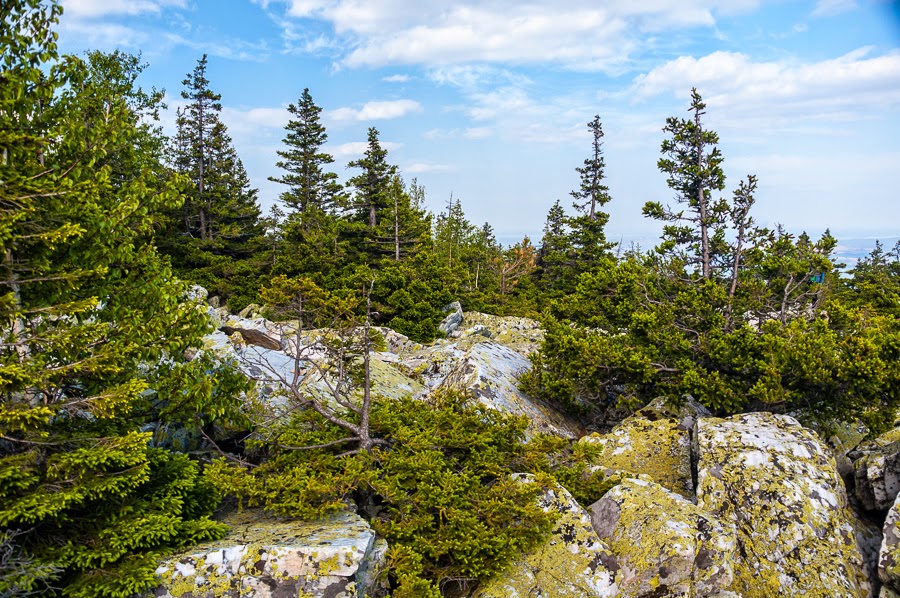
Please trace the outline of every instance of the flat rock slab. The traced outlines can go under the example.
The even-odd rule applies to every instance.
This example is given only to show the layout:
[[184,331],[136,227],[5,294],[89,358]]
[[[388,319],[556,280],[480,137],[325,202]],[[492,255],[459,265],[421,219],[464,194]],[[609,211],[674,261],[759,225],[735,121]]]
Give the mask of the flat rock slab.
[[729,588],[733,580],[732,565],[736,545],[734,527],[723,524],[684,498],[655,483],[632,479],[625,479],[588,508],[594,529],[615,555],[621,570],[619,597],[682,596],[703,597],[714,596]]
[[204,544],[170,557],[163,562],[156,571],[162,581],[156,591],[145,595],[160,598],[293,598],[360,598],[379,595],[381,591],[377,578],[385,560],[384,541],[376,541],[375,533],[364,520],[351,513],[342,513],[316,522],[307,522],[276,518],[255,510],[248,510],[224,520],[231,528],[227,537],[220,541]]
[[844,487],[836,472],[834,461],[815,435],[790,417],[765,413],[749,413],[726,419],[706,418],[698,420],[696,435],[699,451],[697,494],[699,507],[721,521],[735,523],[738,559],[734,563],[735,582],[732,588],[746,598],[780,596],[869,596],[872,590]]
[[619,566],[608,546],[598,537],[591,524],[590,516],[564,488],[558,486],[547,491],[540,500],[541,507],[546,511],[557,511],[560,516],[549,539],[529,553],[513,562],[505,572],[482,584],[472,596],[476,598],[611,598],[619,595],[616,581],[619,575]]

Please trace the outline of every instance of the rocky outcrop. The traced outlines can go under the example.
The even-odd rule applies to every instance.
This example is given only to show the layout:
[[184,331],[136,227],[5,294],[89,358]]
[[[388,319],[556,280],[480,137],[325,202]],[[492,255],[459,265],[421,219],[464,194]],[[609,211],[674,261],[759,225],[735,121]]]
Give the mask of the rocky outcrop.
[[602,540],[608,544],[620,567],[619,596],[686,596],[709,597],[727,589],[732,583],[732,564],[735,548],[735,534],[732,526],[723,524],[684,498],[654,483],[633,479],[625,479],[588,508],[594,529]]
[[439,331],[445,335],[449,335],[455,331],[463,323],[464,315],[460,302],[455,301],[444,307],[444,312],[451,312],[439,325]]
[[571,496],[564,488],[558,486],[546,491],[539,502],[545,511],[557,513],[559,517],[549,538],[543,543],[511,564],[505,572],[486,582],[473,594],[473,598],[503,598],[540,596],[548,598],[586,598],[619,596],[617,582],[620,567],[608,546],[598,537],[591,524],[591,517]]
[[872,591],[844,487],[835,469],[834,462],[814,433],[804,428],[793,418],[765,413],[749,413],[727,419],[703,418],[697,422],[698,470],[697,494],[698,507],[721,521],[733,522],[736,527],[737,553],[742,557],[734,562],[735,583],[732,589],[746,598],[776,596],[867,596]]
[[279,519],[254,511],[244,511],[225,520],[230,526],[228,536],[223,540],[198,546],[182,553],[170,556],[156,569],[162,583],[156,590],[144,595],[160,598],[220,598],[230,596],[252,596],[256,598],[274,598],[303,596],[310,598],[364,598],[386,595],[382,573],[386,560],[386,544],[376,538],[370,526],[354,514],[342,513],[321,521],[307,522]]
[[436,390],[453,389],[470,393],[474,399],[488,407],[509,414],[529,417],[529,430],[533,433],[549,433],[574,439],[582,434],[583,430],[579,423],[544,404],[529,397],[518,389],[518,377],[530,367],[529,361],[511,349],[493,341],[488,340],[476,344],[456,359],[453,368],[436,386]]
[[854,493],[866,510],[886,511],[891,508],[900,490],[900,428],[895,428],[873,440],[861,444],[847,455],[853,460]]
[[583,437],[580,442],[592,444],[601,449],[594,463],[604,468],[644,475],[668,489],[685,497],[693,498],[694,492],[691,469],[691,440],[689,431],[677,419],[660,419],[652,421],[638,415],[625,420],[608,434],[593,434]]

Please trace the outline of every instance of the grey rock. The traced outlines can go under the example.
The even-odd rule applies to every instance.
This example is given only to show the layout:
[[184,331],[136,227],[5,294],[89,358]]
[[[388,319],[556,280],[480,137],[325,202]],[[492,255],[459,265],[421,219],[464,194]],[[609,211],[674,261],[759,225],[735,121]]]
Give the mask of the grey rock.
[[444,312],[452,312],[439,324],[439,330],[445,335],[449,335],[456,330],[462,324],[464,317],[462,308],[460,302],[456,301],[444,307]]

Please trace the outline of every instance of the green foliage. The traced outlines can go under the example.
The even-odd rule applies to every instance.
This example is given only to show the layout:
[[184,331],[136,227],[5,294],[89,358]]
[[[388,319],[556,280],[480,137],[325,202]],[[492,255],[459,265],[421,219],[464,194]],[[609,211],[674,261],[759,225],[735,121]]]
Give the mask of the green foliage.
[[529,461],[523,439],[527,422],[468,402],[462,396],[451,394],[437,397],[432,404],[410,399],[375,403],[371,425],[373,433],[388,442],[388,447],[378,447],[372,452],[339,457],[340,446],[298,451],[291,448],[323,445],[342,436],[343,432],[307,411],[277,434],[277,442],[268,446],[269,457],[262,465],[248,472],[219,460],[208,472],[215,484],[252,505],[260,505],[283,514],[310,517],[344,507],[344,502],[354,497],[373,518],[372,523],[390,545],[394,582],[402,596],[435,591],[433,584],[445,579],[482,579],[501,570],[504,565],[548,533],[552,518],[537,506],[538,485],[514,480],[511,476]]
[[203,309],[182,299],[185,289],[147,240],[151,231],[150,213],[179,205],[179,182],[160,166],[151,127],[141,124],[160,94],[144,94],[132,86],[140,68],[137,60],[122,54],[89,53],[87,62],[73,57],[57,57],[52,29],[60,10],[56,3],[11,2],[0,26],[0,242],[0,329],[0,532],[15,543],[18,560],[34,562],[34,572],[14,578],[17,590],[74,596],[129,596],[151,584],[157,551],[223,535],[223,528],[207,519],[218,498],[190,459],[148,447],[150,434],[137,431],[147,420],[151,391],[188,397],[180,406],[183,413],[208,410],[206,422],[224,413],[228,392],[213,385],[196,387],[199,372],[186,376],[185,351],[196,346],[209,325]]
[[[660,395],[677,396],[690,394],[718,413],[727,414],[749,410],[800,411],[812,418],[862,419],[880,429],[900,401],[896,386],[900,373],[894,358],[900,341],[900,324],[891,314],[880,314],[867,307],[851,307],[826,298],[827,287],[802,278],[810,268],[809,260],[786,261],[771,254],[743,274],[754,293],[730,302],[727,287],[712,280],[694,284],[686,273],[675,274],[632,257],[597,274],[582,276],[575,296],[556,304],[545,322],[545,340],[522,384],[527,391],[574,409],[584,401],[603,409],[621,404],[638,405]],[[808,240],[800,239],[786,255],[802,254],[809,246]]]

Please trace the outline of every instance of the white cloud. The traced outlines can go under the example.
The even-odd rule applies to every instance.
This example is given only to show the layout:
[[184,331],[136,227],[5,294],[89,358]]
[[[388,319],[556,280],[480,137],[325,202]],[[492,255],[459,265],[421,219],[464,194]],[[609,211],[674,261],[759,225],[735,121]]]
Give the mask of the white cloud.
[[[332,147],[328,145],[324,150],[336,158],[343,157],[362,156],[368,147],[368,143],[364,141],[358,142],[349,142]],[[393,151],[401,148],[404,144],[386,141],[382,141],[380,144],[382,148],[389,151]]]
[[368,102],[359,109],[344,107],[327,112],[325,116],[329,120],[337,122],[348,121],[366,121],[396,119],[411,113],[422,111],[422,107],[417,101],[406,99],[401,100],[373,101]]
[[163,7],[169,7],[186,8],[186,0],[63,0],[62,3],[66,16],[81,17],[100,17],[110,15],[135,15],[145,13],[159,13]]
[[562,4],[553,0],[534,0],[524,3],[513,0],[434,0],[424,3],[414,0],[288,0],[287,18],[313,19],[328,23],[337,35],[346,38],[350,51],[337,59],[340,65],[352,67],[398,64],[450,65],[472,62],[555,63],[586,70],[608,70],[622,64],[636,47],[642,34],[700,27],[714,28],[718,14],[730,14],[754,9],[761,0],[657,0],[638,2],[631,0],[608,0],[600,4],[594,0],[575,0]]
[[710,107],[726,108],[732,119],[743,118],[746,127],[755,127],[762,123],[773,129],[800,120],[843,120],[864,118],[874,110],[895,109],[900,105],[900,50],[877,56],[870,56],[872,48],[862,48],[837,58],[808,64],[784,62],[755,62],[743,53],[717,52],[698,58],[683,56],[662,65],[635,79],[632,90],[637,100],[664,94],[687,98],[692,85],[696,86]]
[[454,170],[452,166],[444,164],[416,163],[402,167],[401,170],[404,174],[418,174],[434,172],[446,172]]
[[858,6],[856,0],[818,0],[814,9],[810,15],[814,17],[828,17],[833,16],[856,9]]
[[388,76],[381,79],[386,82],[393,83],[404,83],[409,81],[410,79],[409,75],[399,74]]

